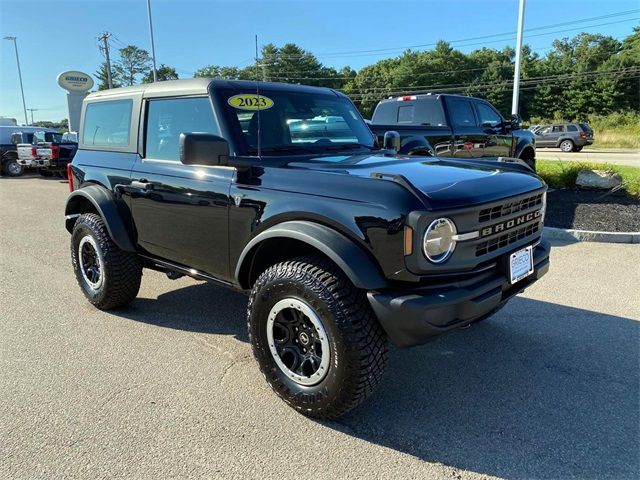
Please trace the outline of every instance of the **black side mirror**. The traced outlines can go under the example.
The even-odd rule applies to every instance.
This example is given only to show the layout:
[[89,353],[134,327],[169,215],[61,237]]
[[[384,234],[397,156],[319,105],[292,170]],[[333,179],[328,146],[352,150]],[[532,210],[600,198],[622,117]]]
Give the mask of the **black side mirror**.
[[511,129],[513,130],[517,130],[521,129],[522,117],[518,114],[512,114],[510,119]]
[[396,131],[386,131],[384,135],[383,148],[390,151],[397,152],[400,150],[400,134]]
[[179,150],[180,160],[183,164],[192,165],[228,166],[229,162],[229,145],[226,140],[216,135],[205,133],[181,133],[179,141]]

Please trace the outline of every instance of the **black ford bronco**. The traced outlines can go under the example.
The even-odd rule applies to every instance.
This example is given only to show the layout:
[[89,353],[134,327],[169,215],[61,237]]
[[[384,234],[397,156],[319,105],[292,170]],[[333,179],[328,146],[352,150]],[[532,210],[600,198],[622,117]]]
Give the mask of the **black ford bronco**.
[[100,310],[121,307],[136,299],[144,267],[165,272],[172,279],[183,275],[248,292],[248,330],[256,360],[272,389],[296,410],[313,417],[336,417],[357,405],[379,384],[387,359],[387,339],[401,347],[424,343],[434,336],[485,319],[548,271],[549,244],[541,239],[547,187],[527,166],[517,161],[401,156],[391,148],[381,148],[349,98],[331,89],[272,83],[198,79],[164,82],[92,93],[84,100],[78,151],[67,171],[71,192],[65,205],[66,227],[71,234],[71,257],[78,283],[88,300]]

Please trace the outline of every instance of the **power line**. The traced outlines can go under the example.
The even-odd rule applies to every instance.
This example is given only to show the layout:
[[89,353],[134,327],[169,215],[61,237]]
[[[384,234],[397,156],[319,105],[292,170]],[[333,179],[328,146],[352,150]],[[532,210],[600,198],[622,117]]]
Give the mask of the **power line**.
[[[476,84],[472,83],[468,84],[423,86],[419,87],[413,87],[409,86],[401,90],[397,88],[391,87],[384,90],[365,90],[345,92],[352,97],[361,97],[373,95],[380,96],[386,95],[391,96],[406,94],[413,94],[428,93],[429,90],[437,89],[438,93],[442,93],[452,91],[458,91],[471,90],[475,91],[500,87],[508,87],[512,85],[513,80],[505,80],[497,82],[490,82],[482,84]],[[553,86],[553,82],[566,82],[578,79],[583,79],[588,80],[611,76],[617,76],[620,78],[624,78],[630,75],[640,74],[640,67],[636,66],[619,69],[600,71],[589,71],[577,73],[552,75],[546,76],[525,78],[520,82],[524,85],[530,85],[535,84],[538,86],[546,84]]]
[[[400,47],[389,47],[378,49],[361,50],[337,52],[322,52],[316,55],[324,57],[331,56],[349,56],[361,54],[375,54],[393,51],[400,51],[409,49],[436,46],[438,42],[434,43],[411,45]],[[589,22],[602,19],[611,18],[633,14],[640,12],[640,8],[626,11],[612,13],[607,15],[578,19],[572,21],[546,25],[524,29],[525,32],[537,31],[562,26],[572,25],[583,22]],[[500,33],[448,41],[449,44],[494,38],[515,35],[514,31]],[[638,19],[627,19],[614,22],[609,22],[597,25],[590,25],[580,28],[589,28],[595,26],[600,26],[617,23],[620,23]],[[550,32],[531,36],[537,36],[546,35],[554,33],[560,33],[564,31],[570,31],[576,29],[570,29],[557,32]],[[509,40],[509,38],[505,38],[497,41],[504,41]]]

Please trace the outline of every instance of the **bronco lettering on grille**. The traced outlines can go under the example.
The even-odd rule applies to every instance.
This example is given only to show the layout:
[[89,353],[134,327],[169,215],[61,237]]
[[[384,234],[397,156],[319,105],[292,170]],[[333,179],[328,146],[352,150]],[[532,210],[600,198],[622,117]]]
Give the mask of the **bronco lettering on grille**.
[[480,237],[484,237],[499,233],[510,229],[514,227],[522,225],[528,222],[540,217],[543,211],[539,210],[515,218],[510,220],[487,227],[480,229]]

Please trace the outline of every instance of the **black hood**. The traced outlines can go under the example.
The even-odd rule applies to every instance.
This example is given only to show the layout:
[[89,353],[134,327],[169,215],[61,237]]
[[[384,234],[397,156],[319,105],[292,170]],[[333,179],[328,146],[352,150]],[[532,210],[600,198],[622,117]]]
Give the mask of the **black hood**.
[[544,182],[527,167],[520,164],[486,159],[451,159],[434,157],[390,156],[380,155],[363,155],[324,157],[319,157],[307,162],[297,162],[289,165],[293,167],[333,172],[387,181],[395,181],[404,185],[418,195],[430,208],[453,208],[485,203],[522,194],[540,189],[545,186]]

